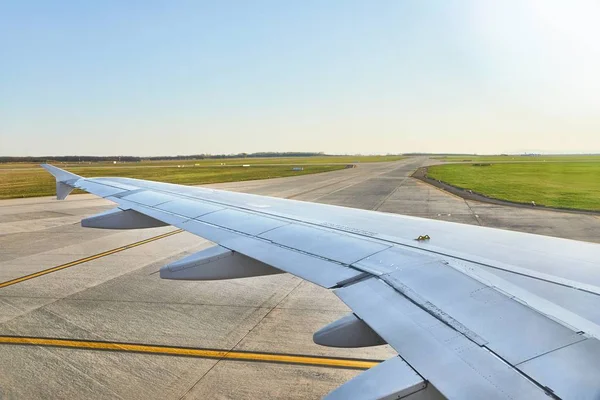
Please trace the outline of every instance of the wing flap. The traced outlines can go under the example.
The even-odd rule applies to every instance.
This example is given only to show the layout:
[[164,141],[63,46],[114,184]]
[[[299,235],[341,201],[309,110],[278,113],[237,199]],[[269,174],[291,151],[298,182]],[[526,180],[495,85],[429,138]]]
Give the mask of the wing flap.
[[501,399],[510,398],[547,399],[545,392],[502,360],[421,308],[381,280],[373,277],[343,288],[335,290],[336,295],[379,334],[382,338],[396,349],[402,357],[408,363],[447,398],[472,398]]
[[410,396],[427,388],[427,383],[404,361],[400,357],[396,356],[366,371],[334,390],[325,397],[326,400],[343,400],[350,399],[361,400],[382,399],[386,400],[410,398]]
[[[446,263],[439,261],[405,264],[392,273],[381,276],[384,281],[422,307],[476,342],[490,349],[513,365],[562,347],[586,339],[581,334],[552,320],[546,316],[506,295],[456,270]],[[423,256],[424,261],[430,257]]]
[[600,389],[598,372],[600,368],[600,341],[591,338],[543,355],[519,365],[521,370],[539,382],[551,382],[552,392],[561,398],[584,399],[600,399]]

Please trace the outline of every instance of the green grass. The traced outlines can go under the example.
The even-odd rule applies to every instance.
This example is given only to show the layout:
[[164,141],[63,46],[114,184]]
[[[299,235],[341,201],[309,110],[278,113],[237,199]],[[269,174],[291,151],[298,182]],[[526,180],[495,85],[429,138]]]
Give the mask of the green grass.
[[[532,200],[539,205],[562,208],[600,211],[600,157],[594,156],[557,156],[552,162],[544,162],[498,163],[492,158],[485,158],[471,159],[475,162],[492,162],[491,166],[475,166],[471,164],[448,164],[429,167],[428,172],[429,177],[463,189],[468,189],[492,198],[530,204]],[[565,157],[570,157],[568,162],[563,161]]]
[[600,155],[548,155],[534,156],[512,155],[491,155],[487,156],[471,155],[462,155],[460,156],[446,156],[432,157],[432,158],[450,162],[506,162],[510,163],[521,162],[595,162],[600,162]]
[[[310,174],[343,169],[345,165],[305,165],[303,171],[293,171],[291,166],[274,165],[252,166],[247,168],[239,166],[199,167],[187,167],[181,168],[170,166],[161,167],[149,166],[145,168],[138,166],[104,166],[92,165],[84,167],[74,167],[68,168],[69,171],[85,177],[115,176],[135,178],[180,184],[192,185],[262,179]],[[55,182],[53,177],[40,167],[30,168],[0,169],[0,199],[45,196],[55,194]]]

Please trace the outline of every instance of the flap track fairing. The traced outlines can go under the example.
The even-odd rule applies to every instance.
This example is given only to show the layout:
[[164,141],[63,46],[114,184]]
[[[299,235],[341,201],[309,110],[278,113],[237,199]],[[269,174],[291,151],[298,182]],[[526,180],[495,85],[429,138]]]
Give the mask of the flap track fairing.
[[216,245],[172,263],[165,266],[160,269],[160,277],[164,279],[189,280],[214,280],[231,279],[276,274],[284,272],[269,265],[223,247]]
[[143,214],[131,209],[126,209],[117,208],[86,218],[81,221],[81,226],[84,227],[104,229],[137,229],[167,226],[168,224]]
[[313,335],[313,341],[317,344],[330,347],[335,347],[350,348],[376,346],[386,344],[386,342],[368,325],[354,314],[351,313],[329,324],[322,328]]

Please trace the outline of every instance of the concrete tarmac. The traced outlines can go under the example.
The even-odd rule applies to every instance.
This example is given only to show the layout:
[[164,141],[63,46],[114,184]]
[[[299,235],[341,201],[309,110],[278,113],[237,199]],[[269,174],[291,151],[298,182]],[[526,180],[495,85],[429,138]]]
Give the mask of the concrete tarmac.
[[[79,219],[111,208],[111,203],[90,195],[74,195],[62,203],[49,197],[0,201],[0,282],[7,282],[30,274],[30,278],[0,288],[0,399],[58,398],[189,399],[222,398],[319,398],[362,371],[343,367],[352,363],[345,358],[384,360],[396,354],[387,346],[364,349],[335,349],[314,345],[311,334],[350,311],[331,292],[287,274],[227,281],[192,282],[160,280],[157,271],[162,265],[209,246],[209,242],[187,233],[179,233],[112,253],[115,249],[175,230],[171,227],[132,231],[111,231],[80,228]],[[463,200],[409,177],[413,170],[433,161],[420,157],[389,163],[363,164],[356,168],[300,177],[211,185],[224,189],[524,231],[600,243],[600,217],[499,206]],[[249,359],[194,356],[191,347],[198,355],[215,349],[238,352]],[[127,350],[125,344],[160,346],[161,355]],[[325,365],[297,362],[289,355],[321,356]],[[13,336],[38,338],[30,344],[8,344]],[[53,339],[72,340],[75,348],[57,347]],[[68,267],[49,273],[39,272],[62,265]],[[266,360],[272,352],[278,360]]]

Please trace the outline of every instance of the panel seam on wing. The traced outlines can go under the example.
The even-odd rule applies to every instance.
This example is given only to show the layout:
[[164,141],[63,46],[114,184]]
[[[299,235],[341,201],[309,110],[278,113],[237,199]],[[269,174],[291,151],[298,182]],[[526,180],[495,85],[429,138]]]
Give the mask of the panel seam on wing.
[[[137,211],[143,213],[143,210],[139,210],[139,208],[149,208],[157,212],[179,217],[185,219],[178,226],[190,221],[229,232],[248,238],[261,241],[261,242],[301,254],[302,254],[329,262],[334,263],[347,268],[362,272],[366,272],[356,268],[350,264],[345,263],[303,250],[291,247],[278,243],[272,241],[268,239],[253,235],[230,228],[199,220],[194,219],[170,211],[166,211],[154,208],[153,206],[148,206],[137,203],[132,208]],[[225,245],[222,245],[222,247],[229,248]]]

